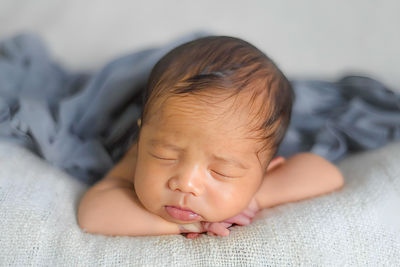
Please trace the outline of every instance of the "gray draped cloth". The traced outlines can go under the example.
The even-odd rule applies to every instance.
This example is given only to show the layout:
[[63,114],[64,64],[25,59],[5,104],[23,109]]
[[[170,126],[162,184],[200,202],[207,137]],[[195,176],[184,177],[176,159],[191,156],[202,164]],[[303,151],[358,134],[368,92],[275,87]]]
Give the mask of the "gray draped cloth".
[[[51,59],[46,48],[40,38],[32,33],[23,33],[0,42],[0,140],[18,143],[83,182],[91,185],[100,179],[124,154],[137,136],[138,128],[136,121],[140,116],[143,100],[143,94],[151,69],[160,58],[176,46],[200,37],[213,34],[197,31],[180,37],[162,46],[146,49],[122,56],[112,61],[96,72],[76,72],[68,71]],[[348,75],[335,82],[312,80],[291,80],[296,97],[293,108],[291,123],[277,155],[289,156],[299,152],[308,151],[318,154],[334,162],[353,152],[377,148],[389,142],[400,139],[400,96],[387,88],[379,81],[366,77]]]

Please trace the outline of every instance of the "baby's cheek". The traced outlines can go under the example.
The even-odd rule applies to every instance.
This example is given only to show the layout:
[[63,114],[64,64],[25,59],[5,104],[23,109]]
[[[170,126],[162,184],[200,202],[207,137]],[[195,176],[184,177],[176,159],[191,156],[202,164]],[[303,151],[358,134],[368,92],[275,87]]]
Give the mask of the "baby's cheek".
[[221,191],[216,194],[213,203],[211,204],[213,208],[213,214],[216,219],[212,221],[222,221],[235,215],[241,212],[245,208],[247,203],[239,191],[225,190],[226,191]]

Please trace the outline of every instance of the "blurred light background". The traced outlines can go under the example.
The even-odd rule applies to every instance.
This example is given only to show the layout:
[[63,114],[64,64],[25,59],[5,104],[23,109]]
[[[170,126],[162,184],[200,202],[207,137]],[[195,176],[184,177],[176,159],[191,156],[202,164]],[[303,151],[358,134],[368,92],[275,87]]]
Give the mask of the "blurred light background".
[[290,78],[311,78],[333,80],[344,74],[357,74],[369,76],[383,82],[393,90],[400,91],[400,15],[400,2],[393,0],[372,1],[360,0],[352,0],[320,1],[316,0],[298,1],[254,1],[220,0],[186,1],[180,0],[158,1],[153,0],[141,1],[116,0],[82,1],[41,0],[33,1],[11,0],[0,0],[0,38],[3,39],[22,31],[29,30],[40,34],[50,49],[53,58],[71,70],[95,70],[115,57],[141,49],[161,45],[183,34],[198,30],[208,31],[220,35],[230,35],[242,38],[258,47],[275,61]]

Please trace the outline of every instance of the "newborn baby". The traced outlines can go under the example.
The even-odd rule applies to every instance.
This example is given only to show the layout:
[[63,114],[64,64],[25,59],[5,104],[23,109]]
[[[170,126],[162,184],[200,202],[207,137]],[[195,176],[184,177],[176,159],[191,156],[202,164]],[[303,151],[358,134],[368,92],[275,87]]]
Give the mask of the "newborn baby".
[[158,61],[151,73],[147,85],[137,138],[125,155],[103,178],[87,191],[81,200],[78,211],[78,222],[80,227],[88,232],[109,235],[147,235],[184,234],[189,238],[199,237],[201,233],[220,236],[228,236],[231,225],[248,225],[259,210],[281,204],[301,200],[334,191],[343,186],[343,177],[335,166],[320,156],[309,153],[301,153],[286,159],[276,154],[289,124],[294,95],[290,83],[273,61],[255,47],[242,39],[225,36],[208,36],[181,45],[175,48]]

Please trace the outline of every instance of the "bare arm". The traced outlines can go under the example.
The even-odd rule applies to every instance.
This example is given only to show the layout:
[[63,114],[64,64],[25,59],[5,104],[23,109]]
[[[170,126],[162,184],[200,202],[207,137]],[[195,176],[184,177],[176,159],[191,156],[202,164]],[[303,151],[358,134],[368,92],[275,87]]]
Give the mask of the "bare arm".
[[[149,212],[142,206],[134,191],[133,180],[134,169],[136,160],[135,148],[132,148],[124,157],[106,176],[87,191],[80,202],[78,210],[78,223],[80,227],[88,232],[109,235],[128,235],[132,236],[147,235],[157,235],[178,234],[182,232],[179,225],[165,220],[157,215]],[[196,231],[193,224],[191,231]]]
[[337,167],[325,159],[317,155],[310,153],[300,153],[289,158],[281,165],[271,170],[264,180],[259,190],[255,196],[256,201],[261,209],[270,207],[289,202],[297,201],[331,192],[342,187],[344,183],[342,174]]
[[80,203],[78,211],[78,222],[80,227],[88,232],[109,235],[133,235],[131,236],[144,235],[180,234],[180,230],[178,225],[167,221],[156,215],[149,212],[142,207],[134,193],[132,185],[122,179],[114,178],[106,178],[90,189],[84,196]]

